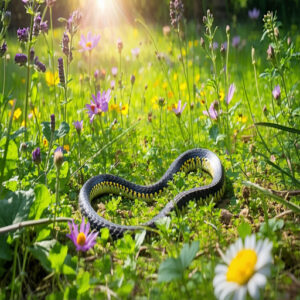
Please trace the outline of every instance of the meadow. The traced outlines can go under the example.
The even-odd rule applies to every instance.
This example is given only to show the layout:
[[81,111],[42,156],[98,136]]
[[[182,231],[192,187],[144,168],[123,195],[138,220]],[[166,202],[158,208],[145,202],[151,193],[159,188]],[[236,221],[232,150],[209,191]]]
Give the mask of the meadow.
[[[2,4],[0,47],[0,160],[0,299],[223,299],[298,299],[300,287],[299,193],[300,179],[300,117],[299,85],[300,75],[300,36],[296,25],[284,28],[273,12],[266,12],[241,24],[233,22],[217,26],[212,12],[208,11],[199,26],[183,19],[179,8],[171,13],[171,23],[163,27],[137,19],[134,25],[101,28],[83,27],[80,11],[73,12],[69,19],[61,19],[61,28],[52,28],[47,12],[51,13],[56,1],[23,1],[32,22],[17,31],[9,29],[8,0]],[[156,227],[127,233],[120,239],[113,240],[106,227],[98,232],[80,228],[81,237],[72,224],[81,224],[82,216],[78,204],[79,191],[87,180],[99,174],[113,174],[138,184],[150,185],[159,180],[177,157],[185,151],[194,148],[206,148],[217,154],[223,164],[227,190],[221,200],[212,199],[206,202],[191,201],[183,208],[158,221]],[[151,200],[129,199],[120,195],[106,195],[92,202],[93,209],[101,216],[115,223],[126,225],[138,225],[151,219],[179,193],[211,182],[211,176],[200,169],[187,173],[177,172],[164,193]],[[225,264],[229,267],[222,283],[216,278]],[[256,262],[266,260],[262,274]],[[235,247],[243,257],[233,255]]]

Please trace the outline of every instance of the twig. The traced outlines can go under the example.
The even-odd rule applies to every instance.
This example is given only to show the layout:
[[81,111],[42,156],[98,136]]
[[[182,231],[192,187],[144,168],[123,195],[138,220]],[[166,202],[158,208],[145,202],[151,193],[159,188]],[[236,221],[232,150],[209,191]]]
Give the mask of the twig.
[[[44,219],[35,220],[31,220],[18,223],[3,227],[0,228],[0,234],[6,233],[12,231],[13,231],[26,227],[39,225],[52,223],[53,221],[53,219],[49,218],[42,218]],[[72,221],[72,218],[62,217],[58,217],[60,218],[56,218],[56,222],[65,222]]]
[[278,219],[286,215],[293,213],[293,211],[291,210],[287,210],[275,216],[275,219]]

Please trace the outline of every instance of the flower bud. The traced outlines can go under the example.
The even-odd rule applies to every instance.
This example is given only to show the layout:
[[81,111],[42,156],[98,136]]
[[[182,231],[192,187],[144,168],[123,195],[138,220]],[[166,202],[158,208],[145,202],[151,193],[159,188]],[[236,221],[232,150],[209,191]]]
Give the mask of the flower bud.
[[224,44],[222,44],[221,43],[220,52],[223,57],[225,57],[225,54],[226,52]]
[[165,105],[165,99],[162,97],[160,97],[158,101],[159,106],[162,107]]
[[32,161],[36,164],[40,164],[41,162],[41,158],[40,149],[38,146],[32,153]]
[[290,46],[292,41],[290,37],[288,37],[287,40],[287,45]]
[[57,169],[61,169],[60,168],[64,160],[63,152],[62,147],[58,147],[60,148],[57,148],[54,154],[54,165],[55,165]]
[[264,115],[267,116],[268,116],[269,111],[268,110],[266,106],[267,105],[264,105],[263,110]]
[[56,131],[55,130],[55,115],[53,114],[52,113],[50,117],[51,121],[50,123],[51,131],[52,132]]
[[205,48],[205,42],[203,38],[201,36],[200,41],[200,45],[204,50]]
[[277,39],[279,36],[279,31],[278,27],[275,27],[274,30],[274,35]]
[[117,46],[119,53],[121,53],[123,48],[123,44],[122,40],[119,39],[117,42]]
[[267,57],[270,61],[271,60],[273,59],[275,54],[274,49],[270,44],[267,50]]
[[135,81],[135,75],[132,74],[130,80],[131,80],[131,84],[134,85]]
[[0,58],[4,56],[7,50],[7,43],[4,41],[0,48]]
[[228,24],[226,27],[226,34],[228,35],[230,32],[230,26]]
[[253,46],[251,50],[252,64],[255,64],[256,63],[255,58],[255,49]]

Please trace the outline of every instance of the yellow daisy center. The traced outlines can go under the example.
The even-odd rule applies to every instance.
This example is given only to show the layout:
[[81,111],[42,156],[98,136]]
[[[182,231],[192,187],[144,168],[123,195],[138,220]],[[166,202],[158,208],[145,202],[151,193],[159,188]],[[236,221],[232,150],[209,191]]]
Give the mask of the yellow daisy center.
[[86,47],[91,48],[92,47],[92,43],[90,41],[86,43]]
[[83,246],[84,245],[86,241],[86,237],[84,233],[82,232],[80,232],[77,237],[77,243],[81,246]]
[[232,260],[229,265],[228,270],[226,275],[227,281],[234,282],[238,283],[239,285],[243,285],[248,282],[250,278],[251,278],[255,271],[255,267],[257,260],[257,255],[255,251],[251,249],[244,249],[240,251],[239,251],[235,257]]

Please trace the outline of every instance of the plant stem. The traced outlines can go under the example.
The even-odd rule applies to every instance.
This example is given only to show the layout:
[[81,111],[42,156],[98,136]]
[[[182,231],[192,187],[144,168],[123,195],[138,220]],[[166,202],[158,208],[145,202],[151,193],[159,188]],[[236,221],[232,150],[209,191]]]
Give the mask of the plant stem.
[[56,233],[56,237],[57,237],[56,224],[57,213],[57,209],[59,201],[59,179],[60,171],[60,167],[57,167],[56,172],[57,170],[56,175],[56,189],[55,187],[56,193],[56,197],[55,212],[54,216],[53,229],[54,229]]
[[13,271],[11,285],[11,287],[10,300],[13,300],[14,288],[15,283],[16,269],[17,252],[19,243],[19,239],[16,239],[16,242],[14,250],[14,254],[13,267],[12,265]]
[[52,71],[54,78],[54,93],[55,105],[57,105],[56,89],[55,78],[55,65],[54,48],[54,36],[53,21],[52,12],[52,8],[50,5],[50,22],[51,36],[52,34],[51,41],[51,49],[52,67]]

